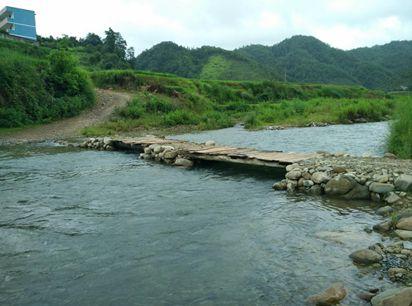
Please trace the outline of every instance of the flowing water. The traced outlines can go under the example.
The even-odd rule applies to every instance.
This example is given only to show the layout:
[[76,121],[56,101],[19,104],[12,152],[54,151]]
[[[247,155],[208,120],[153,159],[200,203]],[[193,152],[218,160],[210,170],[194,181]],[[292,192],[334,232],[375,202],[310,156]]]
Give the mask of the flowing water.
[[[271,185],[283,175],[275,171],[261,172],[224,165],[202,166],[187,170],[140,160],[132,153],[84,151],[42,144],[41,145],[0,147],[0,305],[302,305],[309,295],[317,293],[335,281],[343,281],[350,292],[346,304],[362,305],[355,293],[362,289],[391,286],[386,280],[379,280],[375,272],[366,272],[355,267],[348,257],[351,252],[380,240],[380,235],[363,231],[382,219],[367,202],[342,202],[325,198],[299,195],[293,196],[271,190]],[[198,140],[211,138],[230,145],[253,146],[266,149],[346,151],[361,154],[367,151],[373,154],[381,154],[386,124],[361,125],[323,128],[324,133],[315,133],[310,129],[293,129],[286,131],[247,132],[237,128],[180,137]],[[303,147],[297,146],[293,139],[299,140]],[[354,138],[353,129],[358,132]]]
[[309,152],[324,151],[336,153],[337,152],[344,152],[360,156],[364,154],[376,156],[383,155],[385,150],[386,138],[388,134],[389,126],[387,122],[346,125],[333,125],[325,127],[294,128],[275,131],[267,130],[250,132],[239,126],[231,128],[205,132],[181,135],[171,137],[171,138],[198,142],[204,142],[210,140],[214,140],[218,143],[238,147],[249,147],[264,150],[274,150],[290,152]]

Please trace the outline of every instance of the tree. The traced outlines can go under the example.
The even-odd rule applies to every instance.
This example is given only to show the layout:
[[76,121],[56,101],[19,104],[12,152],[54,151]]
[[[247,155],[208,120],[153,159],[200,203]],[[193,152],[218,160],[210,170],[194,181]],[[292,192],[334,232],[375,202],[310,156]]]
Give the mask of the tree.
[[135,49],[132,47],[131,47],[127,49],[126,54],[126,59],[132,67],[135,67],[136,60],[135,53]]
[[105,31],[106,36],[103,41],[105,50],[106,52],[115,54],[120,58],[124,60],[126,57],[127,43],[123,38],[119,32],[115,32],[112,28],[109,28],[109,30]]
[[102,40],[101,40],[100,36],[94,33],[88,33],[86,37],[82,42],[84,45],[97,46],[102,44]]

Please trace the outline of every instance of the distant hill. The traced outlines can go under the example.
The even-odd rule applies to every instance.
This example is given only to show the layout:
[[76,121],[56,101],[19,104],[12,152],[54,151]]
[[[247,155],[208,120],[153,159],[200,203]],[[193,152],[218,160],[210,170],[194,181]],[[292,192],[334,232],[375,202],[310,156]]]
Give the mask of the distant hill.
[[309,83],[324,83],[361,85],[369,88],[391,90],[398,89],[402,86],[412,87],[412,41],[400,41],[370,48],[363,48],[347,51],[334,48],[313,37],[298,35],[272,46],[252,45],[229,51],[213,47],[203,47],[196,49],[190,49],[179,46],[171,42],[163,42],[140,54],[136,59],[136,69],[171,73],[181,76],[208,79],[247,80],[282,79],[286,76],[287,81]]
[[148,70],[156,72],[161,72],[172,73],[183,77],[211,79],[240,80],[248,80],[273,79],[278,77],[273,69],[269,70],[265,68],[253,59],[236,52],[224,50],[220,48],[206,46],[195,49],[189,49],[178,45],[172,42],[163,42],[143,52],[136,58],[136,68],[140,70]]

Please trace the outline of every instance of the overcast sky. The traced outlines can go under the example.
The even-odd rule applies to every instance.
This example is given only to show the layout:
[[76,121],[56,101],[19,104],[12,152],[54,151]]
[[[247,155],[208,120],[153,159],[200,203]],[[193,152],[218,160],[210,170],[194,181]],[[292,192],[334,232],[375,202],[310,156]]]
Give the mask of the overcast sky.
[[412,0],[115,0],[10,0],[0,2],[0,6],[7,5],[36,10],[38,34],[45,36],[51,35],[58,36],[65,34],[81,37],[92,31],[100,35],[109,27],[122,33],[129,45],[134,47],[138,53],[162,41],[173,41],[186,47],[198,47],[204,45],[210,45],[231,49],[250,44],[272,45],[297,34],[312,35],[334,47],[346,49],[385,43],[395,40],[412,40]]

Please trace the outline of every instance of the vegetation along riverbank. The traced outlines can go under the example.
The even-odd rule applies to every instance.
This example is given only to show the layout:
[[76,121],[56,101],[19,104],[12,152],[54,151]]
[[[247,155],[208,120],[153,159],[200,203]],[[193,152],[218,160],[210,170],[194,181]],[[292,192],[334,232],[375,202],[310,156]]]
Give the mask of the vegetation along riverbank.
[[[40,46],[0,39],[0,51],[5,59],[1,64],[0,111],[0,125],[3,134],[13,135],[13,130],[3,129],[43,123],[79,114],[83,109],[91,107],[94,103],[91,79],[96,87],[130,92],[134,96],[126,106],[119,105],[111,117],[105,116],[104,120],[90,122],[82,133],[87,136],[98,136],[159,131],[164,134],[182,131],[214,129],[232,126],[238,123],[244,123],[247,129],[257,129],[275,126],[304,126],[389,120],[397,109],[388,148],[397,155],[407,158],[411,156],[410,95],[391,95],[383,92],[355,86],[316,84],[297,84],[274,81],[220,81],[182,78],[169,74],[129,70],[99,70],[103,68],[131,68],[136,59],[119,33],[109,29],[104,40],[91,34],[80,42],[72,38],[54,39],[42,38]],[[97,58],[88,57],[93,53]]]

